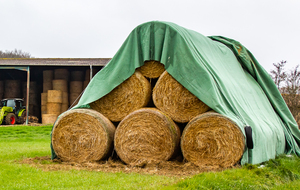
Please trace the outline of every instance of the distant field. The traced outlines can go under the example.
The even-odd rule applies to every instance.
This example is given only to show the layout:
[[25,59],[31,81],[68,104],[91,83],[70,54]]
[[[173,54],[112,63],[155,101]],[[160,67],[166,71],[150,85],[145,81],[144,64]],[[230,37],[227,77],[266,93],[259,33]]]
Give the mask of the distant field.
[[[220,172],[207,172],[188,177],[172,176],[149,174],[114,172],[89,171],[88,169],[77,169],[71,165],[63,170],[44,170],[49,166],[56,166],[60,167],[59,163],[50,161],[49,159],[50,153],[50,134],[52,126],[28,126],[0,127],[0,189],[299,189],[300,185],[300,159],[295,156],[288,157],[284,155],[260,165],[247,165],[237,169],[230,169]],[[24,160],[33,160],[32,162],[37,164],[25,164]],[[47,156],[48,160],[40,161],[36,158],[42,158]]]

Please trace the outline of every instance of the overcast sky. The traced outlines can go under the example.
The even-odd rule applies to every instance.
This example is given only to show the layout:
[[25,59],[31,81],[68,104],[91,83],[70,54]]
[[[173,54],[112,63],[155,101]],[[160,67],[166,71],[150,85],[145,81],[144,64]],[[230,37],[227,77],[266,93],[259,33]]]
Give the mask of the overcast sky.
[[206,36],[219,35],[231,38],[240,42],[251,51],[262,66],[269,72],[273,67],[272,63],[277,63],[283,60],[287,61],[286,69],[291,69],[300,63],[300,0],[179,0],[154,0],[148,1],[142,0],[17,0],[0,0],[0,50],[7,50],[20,49],[38,58],[112,58],[131,31],[137,26],[143,23],[155,20],[172,22],[189,29],[194,30]]

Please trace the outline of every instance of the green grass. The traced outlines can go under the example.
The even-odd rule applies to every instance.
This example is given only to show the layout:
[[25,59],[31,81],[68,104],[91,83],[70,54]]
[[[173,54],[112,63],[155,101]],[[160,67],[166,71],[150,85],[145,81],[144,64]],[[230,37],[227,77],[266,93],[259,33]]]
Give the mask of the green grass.
[[[258,165],[247,164],[241,168],[226,170],[222,172],[211,172],[203,173],[184,179],[177,177],[171,177],[152,175],[145,175],[133,173],[129,174],[125,173],[107,173],[95,171],[76,170],[48,171],[43,171],[42,169],[19,163],[20,160],[27,158],[39,156],[50,156],[50,133],[53,126],[41,126],[37,127],[23,126],[18,126],[14,127],[0,127],[0,189],[300,189],[300,158],[296,156],[288,157],[284,155],[277,158]],[[54,164],[46,161],[41,164]]]

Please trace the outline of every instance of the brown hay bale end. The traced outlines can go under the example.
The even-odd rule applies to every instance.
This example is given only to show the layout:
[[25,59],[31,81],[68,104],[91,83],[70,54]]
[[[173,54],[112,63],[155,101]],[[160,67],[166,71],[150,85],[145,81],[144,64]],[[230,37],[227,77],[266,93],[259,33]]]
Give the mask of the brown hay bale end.
[[42,107],[43,105],[47,105],[48,97],[48,93],[41,93],[41,103]]
[[67,80],[54,80],[52,81],[53,89],[54,90],[59,90],[63,92],[68,92],[68,84]]
[[58,116],[61,112],[61,105],[63,104],[59,103],[55,103],[49,102],[47,104],[47,113],[50,114],[58,114]]
[[66,92],[62,92],[62,103],[65,104],[69,104],[69,94]]
[[48,93],[47,98],[47,102],[56,103],[62,103],[62,91],[58,90],[49,90]]
[[81,94],[79,93],[70,93],[69,96],[69,103],[73,108],[76,104],[77,105],[78,102],[81,96]]
[[242,132],[235,122],[224,116],[217,113],[209,112],[197,116],[190,121],[185,128],[182,135],[181,140],[181,148],[184,158],[193,163],[199,166],[209,167],[216,168],[220,167],[224,168],[232,166],[236,164],[240,160],[242,156],[244,151],[245,143],[244,136]]
[[54,123],[56,120],[58,116],[57,114],[42,114],[42,124],[54,124]]
[[149,82],[141,73],[136,71],[131,77],[126,80],[105,96],[96,101],[91,103],[90,105],[92,109],[96,110],[101,113],[112,121],[117,122],[122,120],[125,116],[134,111],[138,109],[147,105],[150,99],[151,95],[151,86]]
[[71,71],[71,81],[83,81],[84,72],[82,71]]
[[64,80],[69,81],[69,73],[68,69],[55,69],[54,72],[54,80]]
[[21,96],[21,81],[19,80],[5,80],[5,83],[4,98],[20,98]]
[[52,82],[53,78],[53,70],[44,70],[43,73],[43,83],[47,83]]
[[47,105],[41,105],[41,114],[47,114]]
[[176,124],[172,120],[172,119],[162,112],[157,109],[153,108],[142,108],[131,113],[122,120],[118,126],[116,130],[115,137],[114,141],[115,149],[119,157],[126,163],[135,165],[145,161],[165,161],[170,159],[178,148],[180,139],[180,130]]
[[48,90],[53,90],[53,88],[52,81],[50,82],[44,82],[43,85],[43,90],[44,94],[46,92],[48,92]]
[[62,113],[68,110],[69,106],[69,104],[67,103],[63,103],[61,106],[61,113]]
[[188,122],[196,116],[209,110],[210,108],[205,104],[178,82],[166,71],[160,76],[153,90],[153,101],[156,107],[170,116],[174,121],[182,123]]
[[62,114],[55,124],[53,128],[52,137],[52,142],[53,148],[57,156],[64,161],[84,162],[89,161],[95,161],[103,159],[107,157],[111,154],[113,147],[113,142],[115,127],[107,118],[98,112],[94,110],[88,109],[73,109],[75,110],[70,110]]
[[81,81],[71,81],[70,84],[70,93],[81,93],[83,90],[83,82]]
[[138,68],[137,67],[137,71],[141,72],[145,77],[150,78],[158,78],[165,70],[164,65],[161,63],[157,61],[145,61],[144,65]]

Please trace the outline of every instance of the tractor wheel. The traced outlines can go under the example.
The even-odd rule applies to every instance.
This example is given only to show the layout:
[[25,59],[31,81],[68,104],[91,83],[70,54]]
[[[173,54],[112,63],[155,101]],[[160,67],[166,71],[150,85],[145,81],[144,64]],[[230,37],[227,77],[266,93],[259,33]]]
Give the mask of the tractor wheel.
[[18,121],[19,124],[24,124],[26,120],[26,111],[23,111],[23,112],[19,118]]
[[16,115],[13,113],[8,113],[5,119],[5,123],[8,125],[12,125],[16,124]]

